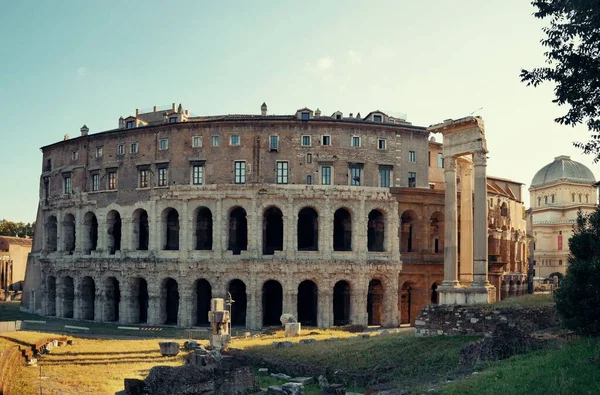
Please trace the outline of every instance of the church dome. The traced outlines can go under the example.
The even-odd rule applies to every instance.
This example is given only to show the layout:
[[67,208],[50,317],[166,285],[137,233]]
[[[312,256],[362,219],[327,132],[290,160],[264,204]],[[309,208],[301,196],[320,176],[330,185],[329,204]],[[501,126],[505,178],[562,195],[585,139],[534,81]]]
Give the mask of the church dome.
[[531,187],[535,188],[562,182],[567,182],[590,185],[596,182],[595,177],[591,170],[581,163],[571,160],[569,156],[560,156],[555,158],[553,162],[540,169],[535,175],[531,183]]

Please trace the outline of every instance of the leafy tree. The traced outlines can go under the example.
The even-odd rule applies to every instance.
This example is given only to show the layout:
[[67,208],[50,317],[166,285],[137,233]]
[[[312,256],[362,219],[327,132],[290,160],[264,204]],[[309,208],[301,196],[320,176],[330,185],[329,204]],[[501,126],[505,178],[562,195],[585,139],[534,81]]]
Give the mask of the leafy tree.
[[0,236],[26,237],[25,236],[33,237],[35,225],[35,222],[26,224],[22,222],[17,223],[3,219],[0,222]]
[[579,211],[573,236],[569,240],[570,255],[569,260],[570,265],[567,274],[554,295],[557,309],[563,318],[565,325],[569,328],[581,334],[596,336],[600,334],[600,206],[594,212],[586,216]]
[[571,107],[565,115],[555,119],[559,124],[574,126],[585,122],[592,136],[588,142],[575,142],[575,146],[583,149],[584,153],[594,155],[594,163],[600,159],[600,0],[534,0],[531,4],[537,8],[534,17],[549,20],[549,25],[542,30],[547,37],[540,42],[548,49],[545,54],[547,66],[521,71],[521,80],[529,85],[537,86],[543,82],[555,82],[555,102],[559,105],[567,105]]

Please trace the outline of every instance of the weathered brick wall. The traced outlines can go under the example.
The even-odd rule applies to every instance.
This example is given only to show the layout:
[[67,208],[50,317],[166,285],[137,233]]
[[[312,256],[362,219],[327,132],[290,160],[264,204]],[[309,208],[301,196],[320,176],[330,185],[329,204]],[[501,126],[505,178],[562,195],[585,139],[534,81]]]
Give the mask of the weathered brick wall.
[[559,325],[559,318],[553,306],[534,308],[493,308],[493,306],[463,306],[441,305],[431,305],[422,309],[415,322],[416,336],[429,336],[469,334],[482,334],[491,333],[494,327],[500,323],[505,323],[509,325],[518,327],[525,332],[529,332],[545,329]]

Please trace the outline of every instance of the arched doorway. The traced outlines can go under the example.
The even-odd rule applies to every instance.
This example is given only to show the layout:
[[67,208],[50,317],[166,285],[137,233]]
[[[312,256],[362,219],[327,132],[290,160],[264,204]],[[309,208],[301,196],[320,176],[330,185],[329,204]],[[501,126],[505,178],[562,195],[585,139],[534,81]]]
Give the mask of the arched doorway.
[[212,250],[213,236],[213,221],[212,212],[207,207],[201,207],[197,210],[195,227],[196,245],[195,250]]
[[210,304],[212,296],[212,289],[210,283],[205,279],[200,279],[195,282],[195,297],[195,318],[193,321],[195,326],[206,326],[210,325],[208,318],[208,314],[210,311]]
[[432,304],[439,304],[439,294],[437,290],[438,286],[438,284],[437,283],[433,283],[431,287],[431,299],[430,299]]
[[283,249],[284,230],[283,223],[283,216],[281,210],[276,207],[270,207],[264,212],[263,219],[263,255],[273,255],[275,251],[282,251]]
[[231,210],[229,220],[229,239],[228,250],[232,250],[233,254],[238,254],[242,251],[247,249],[248,238],[247,225],[247,212],[241,207],[237,207]]
[[54,216],[49,216],[46,226],[46,247],[47,251],[52,252],[57,251],[57,218]]
[[148,319],[148,307],[149,303],[148,286],[146,280],[142,278],[134,278],[132,285],[132,307],[134,315],[134,323],[146,323]]
[[84,215],[84,244],[83,248],[85,253],[89,254],[97,249],[98,231],[98,223],[95,213],[89,212]]
[[178,321],[179,301],[179,296],[178,285],[177,281],[171,278],[167,278],[167,279],[163,281],[163,295],[164,317],[163,323],[167,325],[177,325]]
[[383,322],[383,287],[381,281],[377,279],[374,279],[370,281],[368,290],[367,305],[368,325],[373,326],[381,326]]
[[297,298],[297,312],[298,322],[300,322],[302,326],[317,326],[318,308],[318,289],[316,284],[310,280],[305,280],[299,284]]
[[263,326],[281,326],[280,319],[282,314],[283,292],[281,284],[274,280],[268,280],[263,284],[262,291],[262,302]]
[[417,219],[417,216],[415,212],[411,210],[407,210],[402,214],[401,219],[401,252],[411,252],[416,251],[416,247],[414,237],[415,230],[414,225]]
[[46,314],[49,316],[56,316],[56,277],[52,276],[49,276],[47,282],[47,305]]
[[352,251],[352,221],[350,212],[346,208],[341,208],[335,211],[334,217],[334,221],[333,242],[334,251]]
[[430,219],[430,241],[431,251],[435,253],[443,253],[444,247],[444,214],[440,212],[434,212]]
[[305,207],[298,214],[297,234],[298,250],[301,251],[318,251],[318,214],[313,208]]
[[410,324],[411,322],[412,301],[412,297],[411,293],[413,288],[409,282],[405,282],[402,286],[400,290],[400,299],[399,297],[400,305],[400,310],[401,324]]
[[234,302],[231,307],[231,326],[246,326],[246,314],[247,302],[246,287],[243,281],[237,279],[233,279],[229,284],[228,291],[231,295]]
[[136,250],[148,250],[149,238],[149,232],[148,215],[146,210],[140,209],[136,209],[133,214],[134,231],[133,238],[133,242]]
[[75,238],[76,236],[75,219],[74,215],[70,214],[66,214],[63,223],[63,235],[62,235],[64,242],[64,250],[70,254],[74,253],[75,247]]
[[167,208],[163,213],[163,220],[165,225],[163,238],[164,242],[164,250],[179,250],[179,216],[178,211],[172,208]]
[[115,322],[119,321],[120,290],[119,281],[114,277],[110,277],[106,279],[105,288],[105,315],[104,320],[108,322]]
[[368,220],[368,239],[367,243],[368,251],[385,251],[385,219],[383,214],[378,210],[373,210],[369,213]]
[[114,254],[121,249],[121,240],[122,224],[121,217],[118,211],[112,209],[107,215],[107,230],[108,236],[107,243],[107,247],[110,254]]
[[342,280],[337,282],[334,286],[333,295],[333,301],[334,323],[335,326],[341,326],[350,324],[351,290],[350,286],[347,282]]
[[81,318],[84,320],[94,320],[95,314],[95,300],[96,288],[94,280],[91,277],[87,276],[82,279],[80,288],[81,290]]
[[74,287],[74,281],[72,277],[68,276],[63,278],[63,303],[62,310],[63,308],[62,314],[64,318],[74,318],[74,294],[75,296]]

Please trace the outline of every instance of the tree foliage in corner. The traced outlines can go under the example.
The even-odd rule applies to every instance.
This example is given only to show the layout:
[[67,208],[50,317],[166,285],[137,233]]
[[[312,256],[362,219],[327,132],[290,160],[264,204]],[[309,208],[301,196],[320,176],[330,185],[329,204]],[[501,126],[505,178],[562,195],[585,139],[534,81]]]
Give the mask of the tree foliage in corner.
[[569,260],[570,265],[567,274],[554,295],[557,309],[561,315],[567,328],[571,329],[581,334],[595,336],[600,336],[600,206],[593,213],[586,215],[579,212],[573,236],[569,240],[570,255]]
[[570,108],[566,115],[555,119],[559,124],[574,126],[585,122],[592,136],[588,142],[575,142],[575,146],[583,149],[584,153],[594,155],[594,162],[600,161],[600,0],[534,0],[531,4],[537,8],[534,17],[549,20],[549,26],[542,29],[547,37],[540,42],[549,49],[545,52],[547,66],[529,70],[521,70],[521,80],[529,85],[537,86],[541,83],[549,81],[556,84],[554,102],[560,105],[567,104]]
[[24,237],[26,236],[33,237],[35,225],[35,222],[26,224],[22,222],[17,223],[3,219],[0,222],[0,236]]

